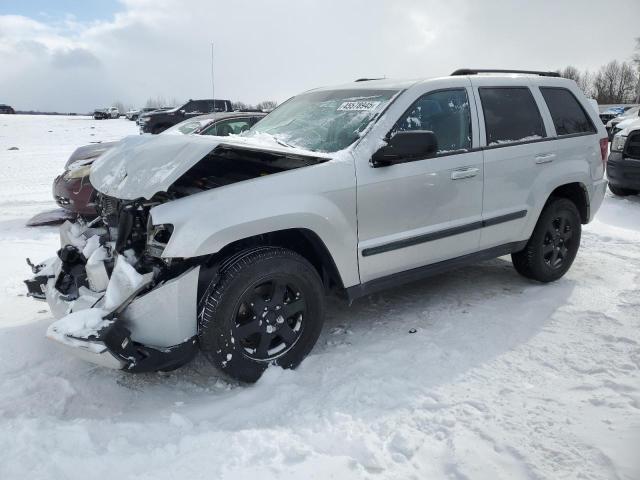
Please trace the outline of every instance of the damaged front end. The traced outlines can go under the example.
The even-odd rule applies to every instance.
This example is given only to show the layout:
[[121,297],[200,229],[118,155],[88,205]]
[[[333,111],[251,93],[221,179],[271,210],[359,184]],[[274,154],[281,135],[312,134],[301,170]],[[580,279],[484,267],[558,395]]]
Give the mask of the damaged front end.
[[36,266],[30,262],[34,276],[25,282],[30,296],[47,302],[57,320],[48,327],[47,337],[60,343],[81,358],[103,366],[137,372],[173,369],[189,361],[197,351],[197,323],[196,308],[200,265],[186,260],[168,260],[159,258],[171,232],[171,226],[151,226],[149,211],[155,203],[151,201],[124,201],[99,194],[97,205],[99,216],[89,224],[80,220],[75,223],[65,222],[60,229],[61,247],[56,256]]
[[[61,247],[56,256],[32,267],[33,277],[25,282],[30,296],[47,302],[57,320],[48,328],[47,337],[65,346],[84,359],[103,365],[135,372],[173,369],[186,363],[197,351],[199,294],[215,275],[215,251],[199,253],[196,246],[182,250],[182,255],[166,255],[176,237],[193,238],[179,225],[153,223],[152,213],[172,202],[234,184],[325,162],[327,157],[304,154],[280,146],[267,149],[251,146],[245,141],[196,137],[157,136],[126,138],[98,158],[91,168],[90,182],[97,191],[95,205],[98,217],[89,223],[79,219],[76,223],[65,222],[60,229]],[[201,207],[208,213],[212,210],[205,195]],[[194,214],[187,209],[182,216]]]

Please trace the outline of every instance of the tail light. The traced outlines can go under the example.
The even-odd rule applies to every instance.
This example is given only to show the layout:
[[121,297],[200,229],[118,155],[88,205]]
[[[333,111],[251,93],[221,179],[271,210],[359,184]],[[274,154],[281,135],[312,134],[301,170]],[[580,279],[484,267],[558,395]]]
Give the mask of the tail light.
[[608,139],[606,138],[601,138],[599,142],[600,142],[601,159],[603,163],[604,167],[605,166],[607,157],[608,149]]

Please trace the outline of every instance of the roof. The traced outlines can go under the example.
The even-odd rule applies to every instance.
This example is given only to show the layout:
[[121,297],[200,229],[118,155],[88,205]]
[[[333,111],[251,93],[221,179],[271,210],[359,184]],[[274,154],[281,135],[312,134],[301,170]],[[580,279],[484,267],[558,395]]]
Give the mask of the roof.
[[551,76],[543,76],[533,73],[512,73],[486,73],[465,75],[430,77],[411,79],[393,79],[387,78],[381,79],[363,80],[337,85],[320,87],[309,91],[342,90],[368,90],[372,89],[393,90],[404,90],[418,84],[425,83],[438,79],[468,77],[479,78],[512,79],[526,77],[530,79],[534,79],[534,83],[544,84],[553,81],[568,81],[567,79]]
[[344,84],[320,87],[310,91],[337,90],[343,89],[356,90],[368,90],[372,89],[395,90],[400,90],[408,88],[417,83],[418,83],[424,79],[387,79],[356,81]]

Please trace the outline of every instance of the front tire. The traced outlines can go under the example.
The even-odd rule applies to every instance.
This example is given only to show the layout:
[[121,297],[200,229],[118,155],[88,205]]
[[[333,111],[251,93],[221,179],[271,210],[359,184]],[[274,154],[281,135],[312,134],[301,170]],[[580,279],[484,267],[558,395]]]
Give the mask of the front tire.
[[581,226],[580,215],[574,203],[564,198],[556,198],[549,201],[542,212],[531,237],[523,250],[512,254],[512,260],[516,271],[525,277],[545,283],[559,279],[569,270],[577,254],[579,248],[581,235]]
[[215,285],[211,285],[205,294],[199,316],[199,328],[200,346],[206,358],[229,376],[245,382],[256,382],[271,363],[285,368],[294,368],[300,364],[316,343],[322,327],[324,316],[324,293],[321,280],[315,268],[305,259],[293,251],[274,247],[264,247],[238,256],[225,268]]

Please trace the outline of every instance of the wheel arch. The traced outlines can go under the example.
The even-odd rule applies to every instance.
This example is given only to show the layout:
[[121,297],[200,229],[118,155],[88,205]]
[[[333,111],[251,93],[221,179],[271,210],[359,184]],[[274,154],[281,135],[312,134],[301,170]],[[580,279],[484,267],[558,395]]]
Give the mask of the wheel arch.
[[264,233],[236,240],[224,246],[216,253],[208,257],[205,262],[208,269],[204,270],[203,275],[208,275],[210,270],[216,270],[223,266],[228,259],[253,251],[257,248],[266,247],[279,247],[288,249],[297,253],[307,260],[316,270],[321,278],[326,292],[335,291],[344,292],[344,282],[335,262],[327,246],[317,233],[307,228],[288,228]]
[[580,182],[572,182],[556,187],[549,196],[546,203],[549,203],[550,200],[554,198],[565,198],[573,202],[576,206],[579,212],[582,225],[583,224],[588,224],[590,217],[590,205],[588,192],[586,186]]

